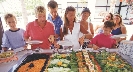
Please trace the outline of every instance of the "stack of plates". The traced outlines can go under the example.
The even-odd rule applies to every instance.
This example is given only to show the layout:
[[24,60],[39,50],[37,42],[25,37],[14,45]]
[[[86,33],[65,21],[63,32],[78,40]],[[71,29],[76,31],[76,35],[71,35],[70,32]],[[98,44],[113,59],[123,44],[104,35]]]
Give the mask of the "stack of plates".
[[39,44],[44,42],[42,41],[36,40],[32,40],[30,41],[26,41],[26,43],[31,44]]
[[72,42],[68,41],[59,41],[57,42],[59,45],[66,46],[73,46]]
[[122,38],[128,36],[125,34],[120,34],[118,35],[114,35],[110,37],[115,39],[119,38]]

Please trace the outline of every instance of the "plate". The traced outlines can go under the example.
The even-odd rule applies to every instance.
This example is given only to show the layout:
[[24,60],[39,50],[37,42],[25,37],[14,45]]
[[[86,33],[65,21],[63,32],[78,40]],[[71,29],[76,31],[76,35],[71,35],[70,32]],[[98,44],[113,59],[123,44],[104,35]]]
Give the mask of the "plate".
[[129,36],[125,34],[118,34],[120,35],[114,35],[110,37],[112,38],[119,38]]
[[43,41],[35,40],[30,40],[32,41],[28,41],[25,43],[32,44],[38,44],[43,43]]
[[24,49],[24,47],[20,47],[20,48],[13,49],[15,53],[18,52],[25,50]]
[[68,46],[73,46],[72,42],[68,41],[59,41],[57,42],[59,45]]
[[7,52],[0,53],[0,59],[4,59],[13,57],[15,55],[14,51],[5,51]]

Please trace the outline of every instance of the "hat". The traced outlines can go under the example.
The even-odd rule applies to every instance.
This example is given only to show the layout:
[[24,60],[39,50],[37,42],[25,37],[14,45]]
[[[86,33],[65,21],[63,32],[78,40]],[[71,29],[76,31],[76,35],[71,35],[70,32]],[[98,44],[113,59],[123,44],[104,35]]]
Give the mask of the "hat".
[[85,7],[82,11],[83,14],[83,12],[87,12],[91,14],[91,13],[89,9],[89,8]]

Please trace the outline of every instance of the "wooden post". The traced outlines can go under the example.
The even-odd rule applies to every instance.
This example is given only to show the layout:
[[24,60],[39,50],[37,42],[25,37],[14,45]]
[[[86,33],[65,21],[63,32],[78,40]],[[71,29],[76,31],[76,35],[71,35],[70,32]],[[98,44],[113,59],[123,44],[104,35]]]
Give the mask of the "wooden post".
[[4,32],[2,23],[1,16],[0,18],[0,50],[2,50],[2,46],[1,48],[2,42],[3,32]]

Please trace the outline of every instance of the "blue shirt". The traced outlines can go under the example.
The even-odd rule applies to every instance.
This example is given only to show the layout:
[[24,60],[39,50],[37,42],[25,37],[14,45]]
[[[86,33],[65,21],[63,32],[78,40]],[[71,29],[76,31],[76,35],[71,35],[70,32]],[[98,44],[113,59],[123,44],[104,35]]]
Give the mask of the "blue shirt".
[[49,13],[48,15],[48,20],[54,23],[55,29],[55,34],[61,35],[60,34],[60,28],[63,23],[63,22],[60,16],[58,14],[55,20],[52,20],[52,17]]
[[13,49],[23,47],[25,46],[24,35],[24,30],[19,28],[18,30],[14,31],[10,30],[10,29],[5,31],[3,35],[2,42],[2,47],[5,47]]

